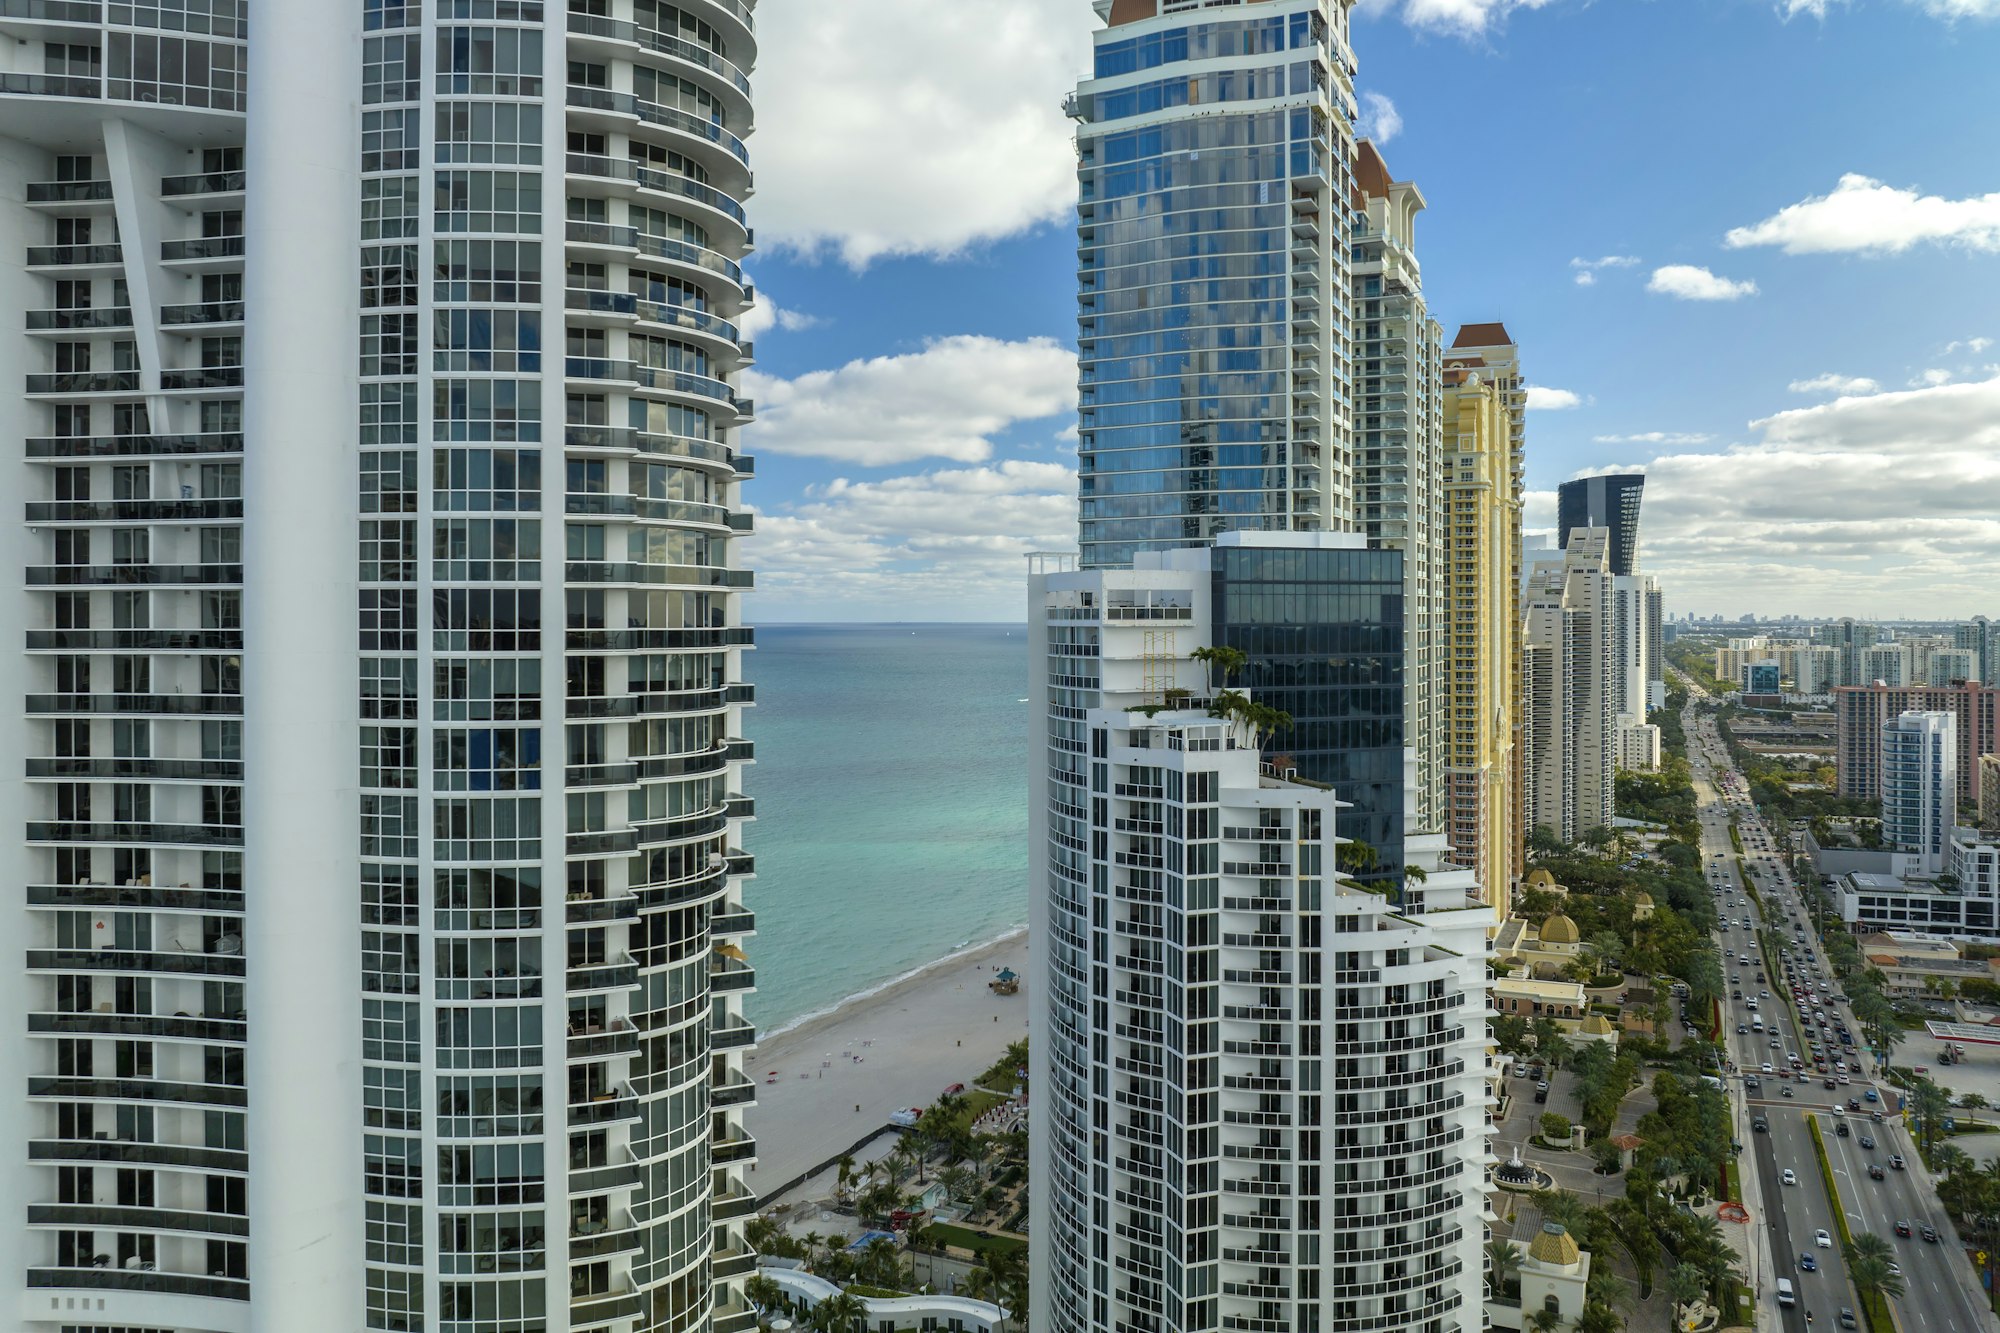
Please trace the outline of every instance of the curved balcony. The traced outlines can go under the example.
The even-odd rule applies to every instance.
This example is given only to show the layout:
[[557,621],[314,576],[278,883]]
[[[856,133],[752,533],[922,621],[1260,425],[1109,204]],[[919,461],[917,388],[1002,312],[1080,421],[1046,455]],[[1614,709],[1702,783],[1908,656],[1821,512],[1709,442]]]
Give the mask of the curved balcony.
[[749,79],[735,63],[707,48],[660,31],[624,21],[573,12],[567,16],[568,34],[573,43],[603,46],[623,55],[630,52],[619,49],[635,47],[654,54],[665,55],[698,71],[703,85],[741,97],[736,109],[746,124],[753,108]]
[[606,426],[568,426],[565,431],[564,443],[566,448],[599,450],[673,457],[708,466],[721,473],[734,474],[741,457],[723,443],[683,436],[653,434],[632,429]]
[[29,1015],[29,1032],[34,1035],[72,1035],[153,1039],[176,1039],[205,1042],[241,1043],[246,1040],[247,1026],[242,1018],[215,1018],[174,1015],[141,1015],[98,1012],[76,1013],[38,1013]]
[[[712,211],[734,223],[748,235],[745,211],[740,202],[722,191],[678,174],[657,170],[629,160],[597,155],[567,154],[564,168],[571,177],[590,178],[629,184],[641,191],[663,195],[675,202],[691,202]],[[576,227],[599,225],[571,223],[570,238],[577,241]]]
[[237,564],[175,565],[163,564],[135,564],[103,566],[29,566],[26,572],[26,585],[33,587],[225,586],[239,586],[242,581],[242,566]]
[[26,457],[30,460],[67,460],[79,458],[141,458],[192,455],[221,455],[243,453],[243,435],[234,431],[168,436],[155,435],[121,436],[36,437],[27,440]]
[[101,77],[17,72],[0,72],[0,96],[17,96],[99,100],[103,97]]
[[250,1286],[247,1280],[157,1271],[117,1269],[108,1266],[101,1268],[36,1267],[28,1269],[28,1287],[38,1289],[66,1289],[188,1296],[249,1301]]
[[699,525],[718,530],[727,530],[730,511],[722,505],[624,495],[602,495],[570,494],[565,497],[565,513],[572,516],[600,516]]
[[565,647],[571,651],[627,652],[693,649],[751,648],[755,643],[755,630],[749,626],[717,626],[704,628],[571,629],[565,633]]
[[201,208],[211,208],[219,204],[240,203],[247,187],[246,172],[201,173],[167,177],[162,180],[162,196],[167,199],[184,200]]
[[141,629],[137,630],[30,630],[26,636],[29,650],[150,652],[155,651],[195,653],[241,653],[243,646],[242,630]]
[[108,522],[129,523],[184,523],[243,519],[243,501],[239,498],[223,499],[142,499],[93,502],[79,501],[27,502],[26,519],[31,523],[53,522],[74,523]]
[[29,1225],[54,1225],[69,1228],[167,1232],[188,1232],[225,1237],[247,1237],[249,1233],[248,1217],[233,1214],[200,1212],[153,1207],[122,1206],[102,1204],[62,1204],[30,1203],[28,1210]]
[[246,908],[242,891],[214,888],[198,888],[187,885],[171,887],[132,884],[116,885],[96,883],[61,885],[31,885],[28,889],[28,905],[42,907],[106,906],[215,914],[240,913]]
[[209,367],[162,370],[160,386],[163,391],[208,391],[240,389],[244,386],[244,371],[241,366],[229,367]]
[[[640,98],[634,94],[596,87],[570,85],[567,90],[567,104],[573,113],[635,120],[646,126],[667,129],[674,137],[669,142],[688,139],[719,148],[743,170],[747,182],[749,160],[747,148],[741,138],[720,124],[679,109]],[[629,128],[615,122],[617,128]]]
[[244,831],[239,827],[219,827],[133,822],[96,823],[71,821],[38,821],[27,824],[29,841],[81,844],[104,844],[154,846],[184,846],[202,848],[242,848]]
[[147,1142],[132,1142],[96,1138],[87,1140],[38,1139],[29,1141],[30,1161],[51,1162],[95,1162],[122,1165],[144,1165],[242,1174],[248,1171],[248,1152]]
[[26,952],[30,972],[184,975],[217,978],[242,978],[245,974],[245,960],[240,953],[165,952],[161,951],[32,949]]
[[565,582],[588,586],[623,586],[636,588],[677,587],[750,589],[755,586],[753,571],[694,565],[656,565],[625,562],[572,561],[565,565]]
[[29,1078],[29,1096],[76,1100],[136,1101],[153,1103],[176,1102],[235,1108],[247,1107],[247,1089],[243,1086],[142,1079],[101,1079],[85,1077],[36,1076]]

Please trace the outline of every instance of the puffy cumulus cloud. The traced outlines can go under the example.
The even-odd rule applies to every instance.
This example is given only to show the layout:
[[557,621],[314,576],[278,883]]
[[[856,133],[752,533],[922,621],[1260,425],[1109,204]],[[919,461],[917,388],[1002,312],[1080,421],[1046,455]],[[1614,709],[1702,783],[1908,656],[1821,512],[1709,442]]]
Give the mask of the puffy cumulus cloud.
[[1929,368],[1910,378],[1909,384],[1912,388],[1941,386],[1949,383],[1955,378],[1952,371],[1940,368]]
[[1646,287],[1651,292],[1689,301],[1733,301],[1758,292],[1756,282],[1747,280],[1737,281],[1720,276],[1703,267],[1688,265],[1667,265],[1655,269]]
[[1361,119],[1357,129],[1357,137],[1371,140],[1378,146],[1387,144],[1400,133],[1403,127],[1403,120],[1393,101],[1385,95],[1373,92],[1362,92],[1360,96]]
[[1990,554],[2000,547],[2000,512],[1991,501],[2000,483],[2000,375],[1985,381],[1853,397],[1781,412],[1750,424],[1757,440],[1720,451],[1667,453],[1646,460],[1646,561],[1677,606],[1750,605],[1762,610],[1822,614],[1894,608],[1900,616],[1954,615],[1990,595]]
[[1468,36],[1486,33],[1515,11],[1540,9],[1552,0],[1360,0],[1358,8],[1363,13],[1376,14],[1395,13],[1412,27],[1445,31]]
[[1920,195],[1915,188],[1895,188],[1861,174],[1844,174],[1832,192],[1796,203],[1755,224],[1730,230],[1724,239],[1731,248],[1775,246],[1792,255],[1823,253],[1899,254],[1925,242],[1982,251],[2000,251],[2000,192],[1954,200],[1935,195]]
[[1531,385],[1527,387],[1526,408],[1531,411],[1553,411],[1574,409],[1584,405],[1585,399],[1574,391],[1546,386]]
[[882,256],[949,256],[1066,216],[1075,204],[1075,165],[1061,103],[1088,65],[1094,12],[1079,0],[764,0],[758,8],[762,37],[756,79],[758,132],[750,142],[759,180],[754,215],[761,239],[807,255],[831,254],[857,269]]
[[1983,352],[1993,345],[1994,339],[1982,336],[1963,340],[1954,340],[1944,347],[1943,354],[1948,355],[1961,350],[1975,355]]
[[965,620],[1018,620],[1022,613],[1026,553],[1040,549],[1074,550],[1076,543],[1076,472],[1058,463],[1008,460],[989,465],[860,481],[842,478],[812,489],[782,512],[759,514],[754,557],[759,579],[760,612],[776,619]]
[[1012,342],[965,334],[933,341],[918,352],[853,361],[837,369],[811,372],[790,380],[744,371],[743,390],[757,401],[758,419],[746,432],[746,443],[763,451],[828,458],[864,466],[892,466],[931,457],[979,463],[993,454],[991,437],[1019,422],[1055,416],[1075,409],[1077,368],[1074,354],[1048,338]]
[[1654,431],[1634,434],[1593,436],[1593,442],[1601,444],[1643,444],[1657,446],[1686,446],[1706,443],[1713,439],[1711,435],[1699,433],[1683,433]]
[[1574,279],[1577,285],[1590,286],[1597,284],[1599,271],[1605,269],[1634,267],[1641,262],[1637,256],[1609,255],[1593,260],[1577,257],[1570,260],[1570,266],[1574,272]]
[[743,311],[737,321],[739,330],[745,338],[754,339],[765,335],[773,330],[796,331],[814,327],[823,322],[816,316],[778,306],[761,287],[757,302]]
[[1839,395],[1865,395],[1879,392],[1881,386],[1873,379],[1865,377],[1851,377],[1833,373],[1827,373],[1808,379],[1793,381],[1787,386],[1791,393],[1806,394],[1833,393]]

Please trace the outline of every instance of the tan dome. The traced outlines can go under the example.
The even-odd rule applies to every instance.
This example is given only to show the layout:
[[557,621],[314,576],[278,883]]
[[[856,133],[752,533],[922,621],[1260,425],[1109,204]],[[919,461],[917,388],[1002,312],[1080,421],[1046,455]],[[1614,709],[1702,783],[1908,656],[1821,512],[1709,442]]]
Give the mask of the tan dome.
[[1529,1257],[1540,1263],[1565,1267],[1574,1265],[1580,1261],[1580,1251],[1575,1241],[1559,1223],[1545,1223],[1541,1232],[1532,1242],[1529,1248]]
[[1545,868],[1538,867],[1528,873],[1525,882],[1529,887],[1556,887],[1556,881],[1551,873]]
[[1650,907],[1654,906],[1654,901],[1649,894],[1642,891],[1636,894],[1633,899],[1633,905],[1643,907]]
[[1559,913],[1549,917],[1542,923],[1539,934],[1540,941],[1545,944],[1576,944],[1580,942],[1579,929],[1573,920],[1564,914]]
[[1610,1021],[1601,1015],[1593,1014],[1584,1019],[1580,1026],[1580,1033],[1587,1036],[1613,1035],[1616,1031]]

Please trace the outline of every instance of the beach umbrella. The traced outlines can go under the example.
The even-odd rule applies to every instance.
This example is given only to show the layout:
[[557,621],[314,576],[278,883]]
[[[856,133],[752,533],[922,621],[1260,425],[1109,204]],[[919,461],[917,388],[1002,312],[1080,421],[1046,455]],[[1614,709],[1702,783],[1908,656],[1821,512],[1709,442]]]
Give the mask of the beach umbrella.
[[717,954],[735,961],[742,962],[748,962],[747,954],[738,946],[728,943],[720,943],[715,945],[713,951]]

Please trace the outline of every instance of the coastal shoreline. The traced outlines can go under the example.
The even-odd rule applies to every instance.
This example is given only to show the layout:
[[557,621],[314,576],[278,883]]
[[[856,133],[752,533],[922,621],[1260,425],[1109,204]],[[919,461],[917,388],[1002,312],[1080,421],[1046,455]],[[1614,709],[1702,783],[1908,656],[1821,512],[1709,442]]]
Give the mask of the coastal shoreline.
[[[746,1067],[758,1084],[758,1102],[745,1113],[746,1129],[759,1143],[756,1164],[748,1183],[768,1204],[772,1192],[848,1152],[856,1141],[887,1128],[891,1111],[929,1104],[952,1083],[970,1084],[1028,1031],[1029,989],[1035,982],[1025,927],[973,945],[854,995],[826,1011],[806,1014],[760,1038]],[[1003,966],[1020,974],[1021,993],[1001,997],[988,986]]]
[[786,1020],[774,1028],[759,1031],[756,1040],[758,1048],[835,1019],[851,1009],[864,1006],[904,986],[924,979],[927,975],[1011,941],[1024,940],[1029,927],[1023,924],[1009,927],[998,935],[961,945],[942,957],[916,966],[845,996],[833,1004],[810,1010]]

